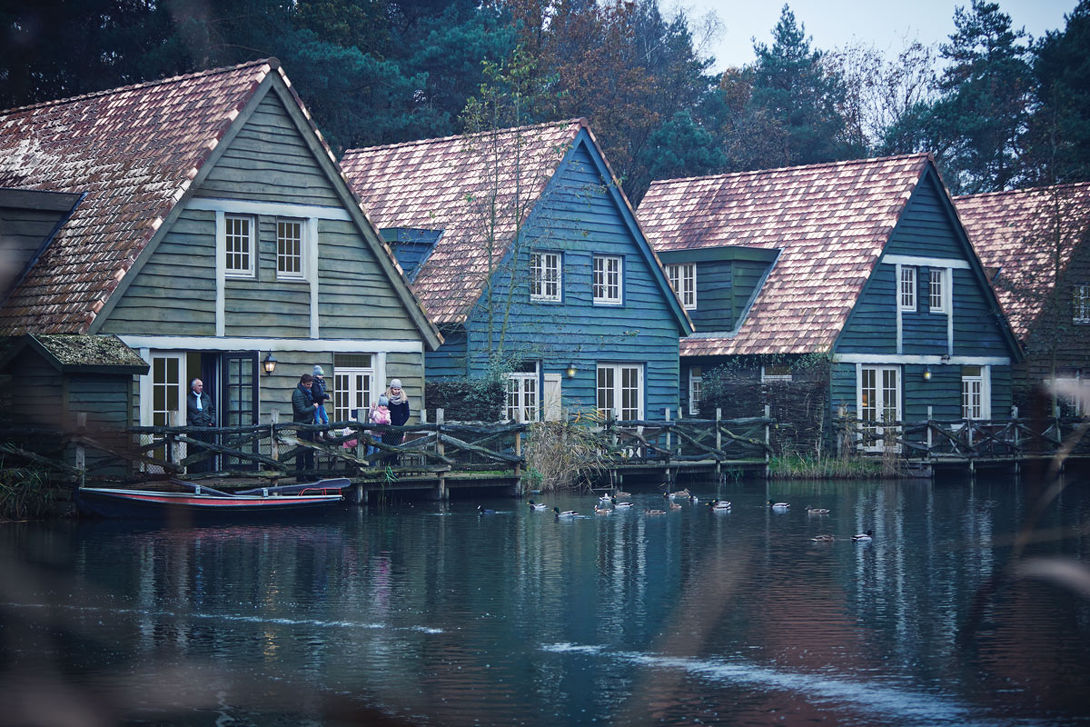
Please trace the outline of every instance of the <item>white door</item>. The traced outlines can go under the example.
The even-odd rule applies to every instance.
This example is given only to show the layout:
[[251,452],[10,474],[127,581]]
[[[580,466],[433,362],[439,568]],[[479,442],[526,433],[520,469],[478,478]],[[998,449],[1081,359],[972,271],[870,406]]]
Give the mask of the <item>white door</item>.
[[544,373],[543,408],[545,421],[560,421],[562,416],[562,379],[561,374],[557,373]]
[[866,451],[882,451],[885,447],[885,437],[889,435],[896,436],[897,428],[895,423],[901,421],[901,398],[899,394],[899,366],[877,366],[861,365],[858,371],[857,404],[862,426],[862,448]]

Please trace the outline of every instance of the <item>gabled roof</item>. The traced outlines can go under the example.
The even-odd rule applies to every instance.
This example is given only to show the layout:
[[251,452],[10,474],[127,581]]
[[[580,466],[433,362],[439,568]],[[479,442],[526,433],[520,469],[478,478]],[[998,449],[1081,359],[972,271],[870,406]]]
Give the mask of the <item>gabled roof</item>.
[[321,137],[275,58],[247,63],[0,112],[0,187],[82,193],[86,195],[40,258],[0,310],[0,332],[94,333],[93,323],[116,289],[126,287],[126,274],[150,252],[196,183],[200,181],[270,88],[277,88],[316,154],[353,214],[420,330],[433,347],[441,340],[416,302],[377,233],[363,215]]
[[34,351],[56,370],[63,373],[103,373],[129,375],[147,373],[149,366],[138,354],[114,335],[46,334],[26,334],[0,339],[0,368],[25,349]]
[[579,119],[466,135],[432,139],[345,151],[340,164],[371,219],[381,228],[412,228],[442,231],[442,236],[414,276],[414,289],[435,324],[461,323],[480,295],[489,271],[490,254],[494,268],[513,240],[516,227],[523,223],[584,124]]
[[699,332],[681,341],[681,354],[687,356],[749,354],[800,354],[830,351],[875,266],[910,197],[925,172],[934,165],[928,154],[909,155],[653,182],[639,209],[640,224],[656,252],[691,250],[732,245],[781,250],[741,326],[731,336],[721,332]]
[[494,270],[513,243],[517,229],[525,223],[555,173],[573,149],[585,141],[602,179],[611,181],[607,188],[653,271],[683,333],[691,332],[691,324],[668,286],[658,261],[636,222],[636,217],[583,118],[507,129],[347,151],[340,163],[371,218],[382,228],[432,229],[443,233],[414,273],[413,288],[437,325],[463,324],[474,304],[480,299],[490,270]]
[[1085,241],[1090,230],[1090,182],[957,197],[953,201],[972,244],[985,267],[994,272],[993,286],[1018,338],[1025,341],[1057,280],[1057,273],[1062,275],[1079,243]]

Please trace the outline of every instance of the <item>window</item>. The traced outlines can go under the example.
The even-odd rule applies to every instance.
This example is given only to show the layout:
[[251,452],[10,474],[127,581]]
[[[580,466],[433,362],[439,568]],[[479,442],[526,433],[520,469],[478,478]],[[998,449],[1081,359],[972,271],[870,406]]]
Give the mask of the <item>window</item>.
[[561,257],[559,253],[536,253],[531,253],[531,267],[530,298],[534,301],[557,302],[561,301],[561,274],[560,263]]
[[1059,410],[1056,415],[1081,417],[1090,413],[1090,378],[1086,377],[1084,371],[1080,369],[1056,377],[1052,382],[1057,398],[1057,403]]
[[695,263],[686,263],[684,264],[672,264],[666,265],[666,273],[670,284],[678,296],[685,310],[697,309],[696,294],[696,268]]
[[538,421],[538,373],[536,363],[522,366],[523,371],[509,374],[507,382],[507,419],[521,423]]
[[294,219],[277,219],[277,279],[303,279],[303,221]]
[[597,407],[599,415],[604,418],[611,417],[620,420],[638,420],[643,419],[642,366],[621,364],[616,365],[598,364],[597,369]]
[[367,412],[372,402],[372,388],[374,380],[374,373],[370,355],[361,354],[357,355],[339,355],[335,358],[334,365],[332,400],[333,404],[332,421],[340,422],[354,420],[367,422]]
[[987,384],[984,367],[978,366],[962,366],[962,418],[969,420],[989,419],[990,415],[990,409],[987,391]]
[[1073,322],[1079,324],[1090,324],[1090,284],[1084,284],[1073,285]]
[[761,379],[762,383],[769,382],[788,382],[792,381],[791,366],[781,364],[779,365],[767,365],[761,367]]
[[691,367],[689,370],[689,411],[690,415],[698,415],[700,412],[700,407],[702,399],[702,367]]
[[254,220],[251,216],[225,215],[225,246],[226,258],[225,271],[227,275],[252,277],[254,273]]
[[948,273],[946,269],[932,267],[929,271],[929,310],[933,313],[947,313],[946,300],[946,290],[947,286],[946,282]]
[[593,302],[600,304],[621,304],[622,266],[622,258],[618,257],[594,256],[593,261]]
[[901,267],[900,284],[899,307],[901,311],[910,311],[914,312],[916,309],[916,268],[909,266]]
[[[885,447],[885,438],[887,433],[896,436],[895,422],[899,422],[901,415],[899,391],[899,368],[894,366],[861,366],[859,370],[859,382],[857,403],[862,427],[862,447],[869,451],[882,451]],[[891,439],[890,446],[897,446]]]

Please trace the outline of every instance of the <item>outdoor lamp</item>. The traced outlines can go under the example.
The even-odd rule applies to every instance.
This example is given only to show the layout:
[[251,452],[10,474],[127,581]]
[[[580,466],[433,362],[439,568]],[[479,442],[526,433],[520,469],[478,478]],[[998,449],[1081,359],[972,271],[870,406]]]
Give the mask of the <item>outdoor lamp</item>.
[[930,367],[926,367],[923,372],[923,381],[930,381],[932,376],[932,371],[931,373]]
[[271,376],[274,372],[278,362],[270,351],[262,362],[264,373]]
[[566,374],[568,378],[574,378],[576,374],[577,370],[573,362],[569,364],[566,370]]

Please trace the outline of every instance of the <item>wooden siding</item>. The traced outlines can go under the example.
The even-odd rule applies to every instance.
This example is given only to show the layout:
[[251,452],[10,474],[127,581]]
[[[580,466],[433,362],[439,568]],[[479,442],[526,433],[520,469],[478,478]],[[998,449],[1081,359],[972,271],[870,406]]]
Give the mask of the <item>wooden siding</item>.
[[[516,274],[504,340],[504,352],[514,360],[540,361],[543,373],[562,373],[571,363],[578,370],[575,379],[562,378],[563,406],[568,410],[593,408],[595,401],[595,373],[597,363],[628,363],[644,366],[644,415],[660,417],[666,407],[676,410],[678,385],[678,324],[618,208],[599,175],[585,143],[581,143],[557,171],[528,220],[520,243],[514,246],[493,277],[493,309],[496,321],[491,346],[498,346],[499,331],[509,290],[511,265],[527,272],[531,250],[562,253],[562,303],[530,302],[527,273]],[[623,304],[601,305],[593,303],[593,255],[623,257]],[[489,355],[487,292],[475,307],[467,326],[466,356],[471,376],[482,374]],[[451,365],[458,355],[442,350],[430,355],[429,375]],[[461,343],[453,340],[452,349]]]
[[464,330],[451,331],[447,330],[443,332],[444,338],[444,343],[437,351],[429,352],[425,357],[427,378],[456,378],[469,376],[469,372],[466,355],[467,337]]
[[838,339],[834,349],[836,353],[860,353],[892,355],[897,353],[896,327],[897,305],[897,285],[895,279],[895,265],[880,264],[875,268]]
[[945,194],[934,173],[929,169],[924,175],[909,200],[884,250],[885,255],[910,255],[964,260],[968,258],[968,249],[958,235],[955,220],[951,215],[949,206],[944,199]]
[[195,193],[200,196],[280,202],[305,205],[341,206],[342,202],[305,141],[277,93],[271,91],[262,100]]
[[727,331],[732,329],[737,321],[737,311],[734,301],[734,279],[733,262],[725,260],[696,262],[696,293],[697,309],[688,311],[696,331]]

